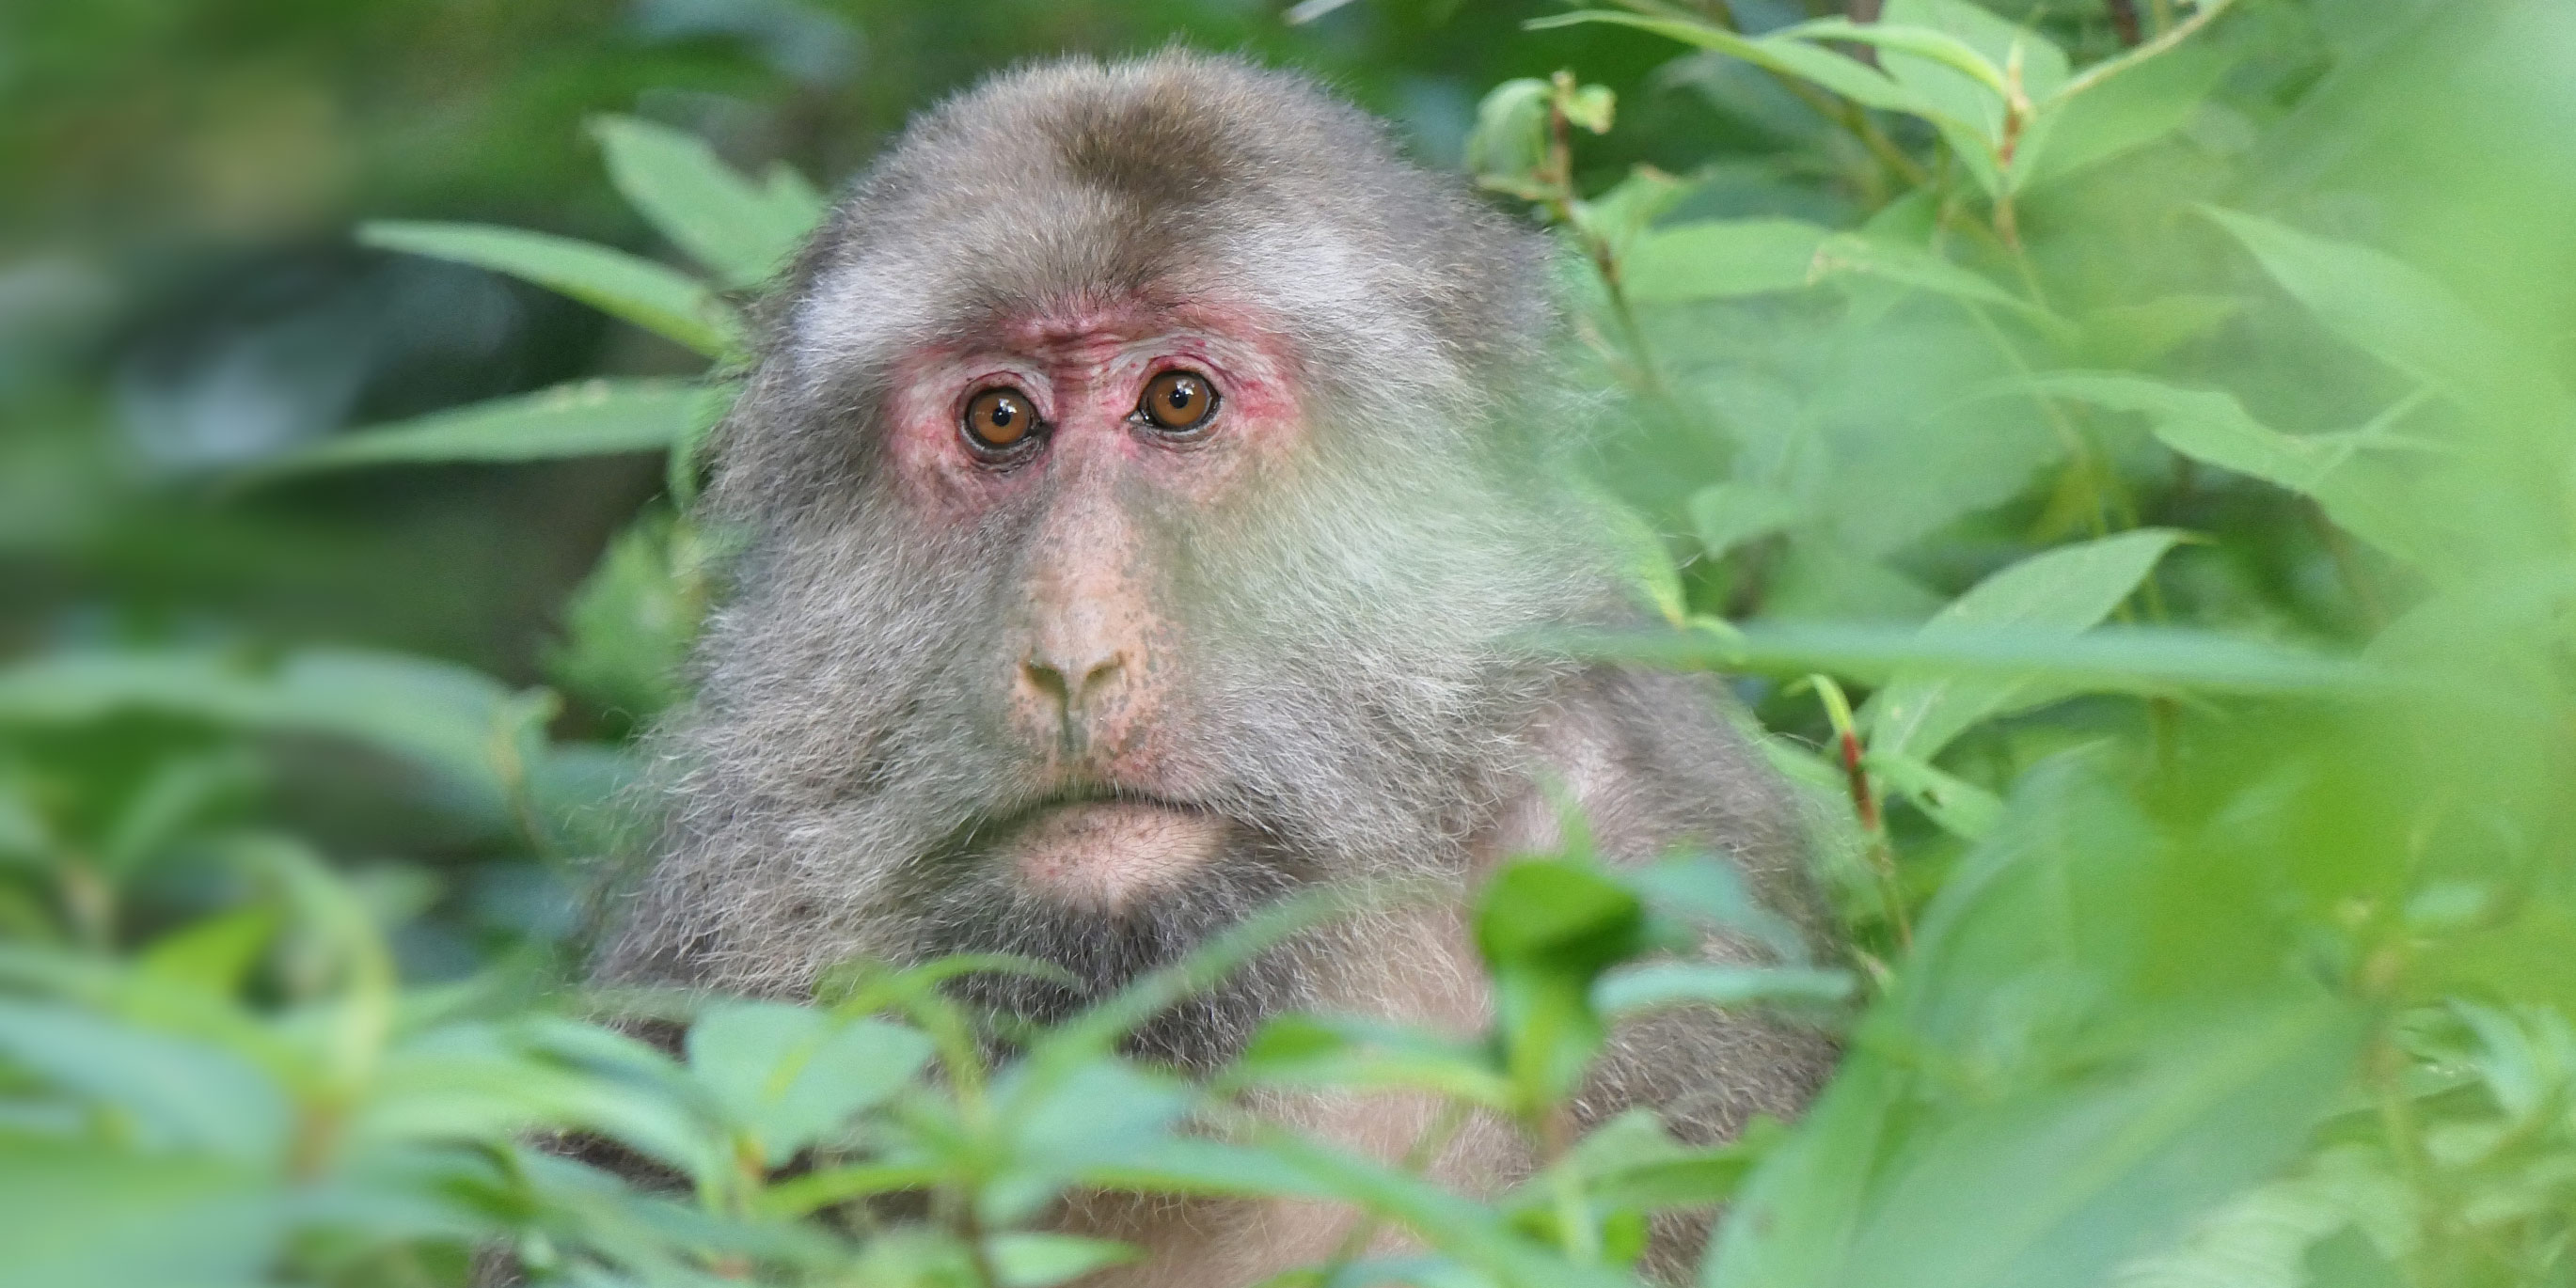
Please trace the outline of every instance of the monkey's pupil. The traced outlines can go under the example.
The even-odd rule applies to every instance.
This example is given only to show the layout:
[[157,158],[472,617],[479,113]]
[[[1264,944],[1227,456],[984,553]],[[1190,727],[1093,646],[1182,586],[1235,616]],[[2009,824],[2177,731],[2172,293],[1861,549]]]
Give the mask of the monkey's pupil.
[[1149,420],[1166,430],[1186,430],[1195,428],[1206,419],[1213,406],[1214,392],[1203,378],[1194,373],[1174,372],[1158,377],[1148,388],[1140,409]]
[[982,449],[997,449],[1014,446],[1027,437],[1031,427],[1020,422],[1031,419],[1016,391],[997,389],[978,395],[967,408],[964,426],[967,435]]

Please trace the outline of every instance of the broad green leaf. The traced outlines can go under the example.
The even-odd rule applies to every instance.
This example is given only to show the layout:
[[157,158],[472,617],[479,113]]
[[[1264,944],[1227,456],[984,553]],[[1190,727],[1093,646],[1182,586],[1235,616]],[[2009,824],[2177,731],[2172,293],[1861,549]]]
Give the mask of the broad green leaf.
[[705,284],[666,266],[618,250],[574,239],[494,226],[393,221],[364,224],[358,237],[366,245],[458,262],[518,277],[568,296],[718,360],[736,359],[745,351],[740,323]]
[[1719,558],[1738,546],[1787,527],[1804,516],[1806,507],[1796,499],[1757,485],[1739,482],[1726,482],[1707,487],[1692,495],[1688,507],[1696,534],[1709,558]]
[[986,1242],[986,1253],[1001,1283],[994,1288],[1049,1288],[1092,1272],[1136,1260],[1142,1253],[1135,1245],[1108,1240],[1039,1232],[1012,1232],[991,1236]]
[[1552,86],[1544,79],[1520,78],[1505,81],[1487,93],[1479,103],[1476,123],[1465,144],[1466,167],[1479,178],[1507,191],[1519,192],[1536,182],[1537,173],[1545,162]]
[[1841,53],[1794,38],[1748,38],[1718,26],[1695,21],[1598,10],[1585,10],[1528,20],[1524,29],[1538,30],[1588,23],[1601,23],[1631,27],[1741,59],[1774,72],[1807,80],[1864,106],[1903,112],[1964,125],[1945,115],[1939,107],[1884,74]]
[[1493,1208],[1461,1196],[1407,1171],[1281,1132],[1262,1141],[1260,1147],[1348,1203],[1410,1231],[1424,1243],[1511,1288],[1635,1288],[1632,1278],[1605,1266],[1576,1264],[1511,1231]]
[[688,1030],[686,1045],[690,1070],[710,1091],[731,1122],[759,1144],[767,1163],[776,1167],[904,1085],[930,1059],[931,1041],[916,1030],[872,1019],[841,1021],[813,1008],[773,1002],[742,1002],[711,1008]]
[[2073,176],[2094,165],[2153,142],[2185,124],[2236,61],[2231,50],[2194,42],[2149,59],[2124,74],[2105,80],[2076,95],[2045,101],[2023,141],[2010,176],[2016,189],[2032,189]]
[[1002,1225],[1025,1220],[1076,1178],[1103,1169],[1134,1165],[1151,1157],[1158,1142],[1173,1132],[1190,1108],[1190,1092],[1175,1079],[1103,1055],[1068,1066],[1042,1056],[1016,1064],[995,1081],[994,1098],[1001,1105],[1003,1169],[985,1187],[977,1200],[985,1220]]
[[12,1141],[0,1154],[0,1282],[31,1288],[257,1288],[277,1283],[274,1264],[289,1229],[289,1202],[268,1176],[193,1153],[132,1154],[96,1146]]
[[[1929,636],[1960,628],[2018,628],[2038,637],[2072,635],[2098,624],[2134,591],[2179,536],[2168,530],[2141,530],[2042,552],[1987,577],[1937,614],[1922,630]],[[1923,673],[1901,674],[1869,701],[1862,718],[1870,732],[1871,752],[1929,760],[1961,732],[1989,717],[2064,694],[2064,690],[2006,679]]]
[[548,676],[570,691],[640,726],[685,698],[684,666],[699,632],[709,596],[707,556],[695,525],[666,511],[654,509],[619,533],[564,609],[565,639],[545,655]]
[[[2017,66],[2021,93],[2036,101],[2055,94],[2070,81],[2070,66],[2065,52],[2026,21],[2017,22],[1971,0],[1888,0],[1881,12],[1880,24],[1901,29],[1914,29],[1939,34],[2001,74],[2010,74]],[[1887,48],[1945,64],[1967,76],[1979,73],[1954,61],[1956,54],[1943,58],[1929,50],[1898,43]]]
[[1406,1088],[1431,1091],[1448,1098],[1498,1108],[1511,1106],[1511,1088],[1482,1044],[1361,1018],[1288,1014],[1267,1022],[1228,1074],[1228,1082],[1339,1088],[1358,1090]]
[[1334,1193],[1306,1171],[1290,1166],[1268,1151],[1227,1142],[1177,1134],[1160,1137],[1124,1161],[1087,1168],[1079,1177],[1083,1184],[1110,1189],[1212,1197],[1277,1197],[1329,1199]]
[[2070,323],[1998,286],[1983,275],[1953,263],[1928,250],[1896,242],[1847,233],[1829,237],[1817,251],[1817,276],[1846,272],[1859,273],[1927,290],[1967,302],[1991,305],[2009,310],[2058,334],[2072,334]]
[[1546,640],[1568,654],[1679,668],[1758,672],[1793,677],[1821,672],[1877,683],[1915,669],[2052,684],[2065,692],[2166,693],[2180,691],[2273,695],[2356,696],[2386,693],[2394,679],[2363,662],[2195,630],[2167,628],[2103,628],[2066,639],[2014,629],[1961,629],[1930,633],[1905,627],[1756,623],[1729,638],[1702,631],[1560,632]]
[[150,712],[257,730],[301,732],[348,738],[442,771],[448,786],[473,793],[463,806],[498,815],[511,789],[502,743],[524,715],[524,701],[491,678],[461,666],[399,654],[312,648],[269,665],[206,651],[65,652],[0,669],[0,724],[60,725],[90,723],[124,712]]
[[1544,1173],[1521,1183],[1499,1198],[1496,1205],[1509,1214],[1543,1210],[1559,1201],[1558,1178],[1570,1175],[1587,1201],[1597,1209],[1631,1208],[1646,1211],[1708,1206],[1731,1199],[1761,1152],[1759,1145],[1734,1144],[1712,1148],[1688,1146],[1672,1139],[1653,1110],[1632,1109],[1593,1129]]
[[2258,422],[2232,394],[2192,390],[2122,373],[2051,372],[2029,378],[2034,392],[2083,400],[2114,410],[2150,416],[2156,437],[2171,449],[2205,463],[2267,481],[2315,499],[2338,524],[2399,557],[2416,557],[2424,547],[2417,525],[2401,504],[2345,467],[2374,441],[2358,435],[2290,436]]
[[1865,1192],[1892,1130],[1904,1077],[1885,1058],[1864,1050],[1852,1056],[1800,1120],[1791,1137],[1771,1151],[1742,1184],[1740,1194],[1712,1233],[1712,1249],[1701,1265],[1702,1288],[1816,1288],[1830,1281],[1860,1220]]
[[1989,834],[2004,813],[2004,803],[1994,793],[1943,771],[1918,757],[1874,750],[1866,757],[1866,766],[1881,782],[1913,803],[1944,830],[1963,839],[1974,840]]
[[665,450],[718,420],[739,392],[739,386],[656,379],[584,380],[529,394],[492,400],[343,435],[259,466],[258,478],[327,469],[387,464],[472,462],[495,463]]
[[1630,297],[1641,304],[1727,298],[1807,288],[1844,274],[1857,274],[1923,289],[1968,302],[2001,307],[2061,333],[2073,330],[2068,324],[1973,272],[1920,248],[1857,233],[1839,233],[1789,219],[1691,221],[1651,231],[1636,243],[1625,270]]
[[[1989,60],[1980,51],[1947,32],[1891,18],[1862,25],[1836,16],[1796,24],[1773,34],[1820,42],[1837,41],[1870,45],[1884,52],[1904,53],[1953,71],[1988,92],[1995,107],[2000,107],[2009,91],[2004,68]],[[1899,83],[1908,83],[1905,76],[1898,74]],[[1925,87],[1916,83],[1913,87],[1920,93]],[[2062,55],[2058,67],[2063,71]]]
[[1583,490],[1599,515],[1606,542],[1632,586],[1668,621],[1677,626],[1686,620],[1688,611],[1681,579],[1663,540],[1646,517],[1606,490],[1589,484]]
[[1711,929],[1764,946],[1782,962],[1801,963],[1807,956],[1807,945],[1796,927],[1758,900],[1734,864],[1707,854],[1676,854],[1641,867],[1616,869],[1611,875],[1639,895],[1654,912],[1690,923],[1694,932]]
[[590,126],[605,150],[611,176],[620,192],[668,238],[729,286],[746,287],[766,281],[786,263],[826,213],[812,189],[800,180],[775,174],[767,185],[756,185],[719,160],[705,141],[693,135],[633,117],[604,116]]
[[2108,306],[2088,312],[2081,318],[2081,351],[2090,364],[2106,367],[2146,367],[2184,343],[2199,339],[2242,312],[2245,301],[2233,296],[2192,294],[2161,296],[2134,304]]
[[70,1007],[0,998],[0,1060],[24,1077],[41,1081],[98,1109],[123,1115],[147,1147],[205,1153],[256,1166],[272,1165],[285,1151],[292,1113],[283,1093],[259,1068],[232,1052],[124,1024]]
[[1856,984],[1848,972],[1799,967],[1759,967],[1688,961],[1650,963],[1616,971],[1603,977],[1593,989],[1592,1005],[1605,1014],[1618,1017],[1662,1008],[1691,1005],[1729,1007],[1781,1002],[1812,1005],[1841,1003],[1853,995]]
[[2034,1288],[2099,1281],[2113,1266],[2179,1231],[2185,1221],[2289,1161],[2353,1075],[2367,1020],[2345,1004],[2320,999],[2280,1004],[2227,1022],[2180,1025],[2146,1068],[2107,1074],[2069,1088],[2032,1094],[1952,1118],[1909,1146],[1899,1167],[1873,1190],[1839,1273],[1817,1282],[1841,1285],[1936,1284],[2001,1288]]
[[2376,249],[2317,237],[2259,217],[2207,206],[2205,212],[2245,245],[2273,278],[2302,303],[2333,333],[2386,364],[2489,414],[2565,414],[2568,395],[2550,376],[2551,364],[2526,352],[2516,338],[2496,331],[2430,274]]
[[1818,280],[1817,254],[1830,231],[1810,224],[1778,219],[1699,220],[1648,231],[1638,240],[1623,265],[1623,280],[1631,300],[1647,303],[1729,298],[1805,288]]

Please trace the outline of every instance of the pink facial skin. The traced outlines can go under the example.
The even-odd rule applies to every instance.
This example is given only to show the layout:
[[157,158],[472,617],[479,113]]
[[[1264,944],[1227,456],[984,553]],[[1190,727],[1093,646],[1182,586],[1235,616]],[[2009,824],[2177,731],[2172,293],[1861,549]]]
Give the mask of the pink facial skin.
[[[1004,324],[984,344],[918,353],[898,365],[890,419],[889,461],[925,519],[968,519],[997,498],[1076,471],[1095,478],[1133,477],[1178,494],[1177,501],[1207,503],[1224,495],[1261,461],[1279,455],[1293,443],[1300,423],[1284,348],[1251,311],[1201,305],[1163,307],[1127,302],[1070,306]],[[978,459],[960,438],[960,420],[969,398],[995,386],[1018,388],[1036,407],[1048,439],[1025,459],[1000,468]],[[1219,404],[1202,431],[1179,439],[1139,420],[1137,405],[1147,382],[1167,370],[1199,371],[1218,390]]]
[[[1185,720],[1179,633],[1160,599],[1169,557],[1137,512],[1206,513],[1295,447],[1301,427],[1287,353],[1250,312],[1200,306],[1160,308],[1131,301],[1063,308],[1006,323],[974,346],[921,353],[899,366],[888,451],[901,499],[926,523],[971,522],[993,504],[1034,502],[1020,543],[1023,596],[1009,624],[1006,724],[1052,789],[1119,799],[1079,801],[1034,820],[1005,850],[1022,882],[1071,902],[1107,908],[1179,878],[1213,855],[1226,828],[1202,813],[1155,803],[1189,801],[1193,769],[1172,730]],[[960,422],[973,397],[997,386],[1017,389],[1037,411],[1037,439],[999,462],[969,446]],[[1150,380],[1175,369],[1204,375],[1218,397],[1206,420],[1180,433],[1159,427],[1142,415],[1138,404]]]

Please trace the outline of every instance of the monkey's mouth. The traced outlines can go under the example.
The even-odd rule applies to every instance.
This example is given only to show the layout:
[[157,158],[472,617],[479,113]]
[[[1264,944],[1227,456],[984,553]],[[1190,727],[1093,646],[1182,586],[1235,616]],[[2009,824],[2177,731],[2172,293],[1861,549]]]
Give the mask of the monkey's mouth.
[[1157,892],[1177,887],[1223,852],[1233,836],[1233,824],[1201,807],[1144,796],[1105,793],[1061,796],[1017,812],[994,829],[991,859],[1009,869],[1018,884],[1032,893],[1071,904],[1115,912]]

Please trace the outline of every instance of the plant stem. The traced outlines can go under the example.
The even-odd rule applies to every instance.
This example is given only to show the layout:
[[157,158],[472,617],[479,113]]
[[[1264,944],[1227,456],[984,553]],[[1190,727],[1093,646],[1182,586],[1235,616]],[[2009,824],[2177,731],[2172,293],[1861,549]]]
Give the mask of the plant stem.
[[2141,42],[2142,36],[2139,15],[2134,0],[2106,0],[2109,17],[2117,37],[2123,46],[2133,48]]

